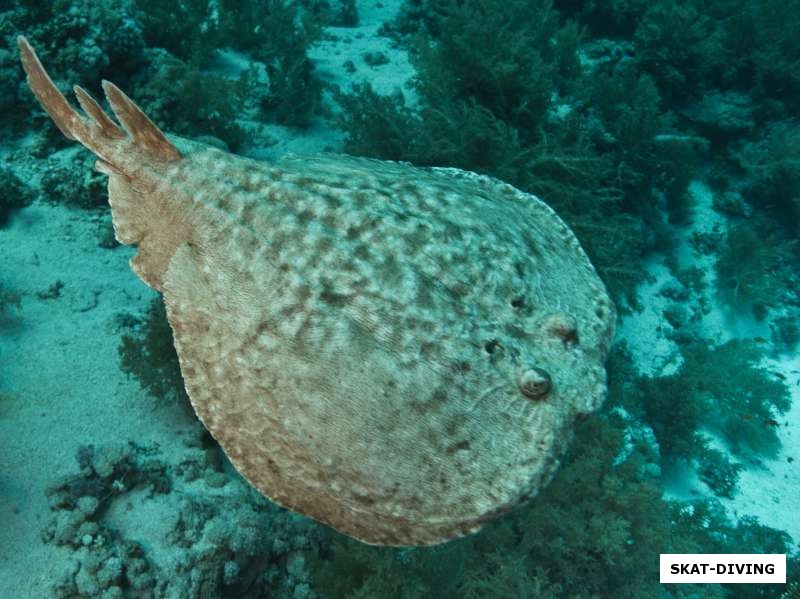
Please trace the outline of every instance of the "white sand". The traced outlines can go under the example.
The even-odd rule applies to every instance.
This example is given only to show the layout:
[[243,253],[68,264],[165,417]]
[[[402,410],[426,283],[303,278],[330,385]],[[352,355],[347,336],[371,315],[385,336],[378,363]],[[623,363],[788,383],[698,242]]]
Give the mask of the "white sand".
[[[0,419],[0,488],[0,561],[5,597],[45,597],[49,584],[65,570],[68,553],[41,542],[40,531],[50,517],[45,491],[59,476],[77,472],[76,449],[84,443],[100,445],[126,439],[159,443],[168,459],[180,448],[175,432],[190,425],[179,407],[148,399],[135,381],[130,380],[119,370],[117,349],[121,332],[115,326],[115,315],[124,312],[140,313],[154,294],[130,272],[127,262],[133,251],[121,247],[113,251],[96,247],[96,225],[84,213],[37,203],[21,212],[10,227],[0,230],[0,272],[7,288],[22,293],[22,308],[5,320],[0,341],[0,358],[2,365],[2,391],[13,396],[10,412]],[[58,279],[64,283],[59,299],[39,299],[36,294],[47,291]]]

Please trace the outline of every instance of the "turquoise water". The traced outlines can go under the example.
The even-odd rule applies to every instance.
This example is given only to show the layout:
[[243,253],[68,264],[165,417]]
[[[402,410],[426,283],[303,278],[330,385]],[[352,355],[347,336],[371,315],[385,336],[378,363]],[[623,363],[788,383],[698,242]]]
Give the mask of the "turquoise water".
[[[72,2],[0,3],[0,128],[0,597],[796,597],[799,591],[800,403],[799,247],[800,114],[800,3],[771,0],[601,3],[475,0],[300,1],[232,0]],[[94,155],[61,133],[31,94],[20,61],[17,35],[25,35],[55,83],[75,108],[74,84],[103,99],[103,79],[118,85],[165,133],[266,163],[287,165],[291,154],[339,153],[428,167],[456,168],[501,180],[549,205],[574,233],[617,309],[616,334],[607,356],[595,348],[568,369],[559,363],[531,371],[547,383],[535,391],[514,379],[526,401],[554,400],[565,387],[586,383],[591,356],[602,356],[608,380],[604,403],[577,419],[572,411],[555,436],[536,430],[560,459],[552,481],[527,478],[511,494],[536,496],[507,512],[499,495],[487,498],[480,532],[450,531],[431,546],[380,547],[376,521],[343,499],[358,494],[367,507],[382,499],[378,488],[358,489],[342,472],[321,482],[325,501],[312,502],[292,484],[259,485],[232,441],[208,432],[189,402],[203,396],[193,373],[180,367],[157,276],[130,269],[135,231],[108,208],[108,175],[131,179],[135,198],[146,176],[114,171],[138,150],[166,161],[164,150],[113,140]],[[549,296],[540,274],[488,257],[509,243],[484,231],[472,259],[489,263],[461,293],[454,281],[470,268],[458,251],[439,261],[438,284],[461,298],[465,331],[474,321],[499,330],[505,315],[481,312],[496,281],[521,276],[530,289],[510,299],[510,314],[568,313],[586,290],[582,282]],[[787,584],[660,584],[660,553],[787,554]],[[510,327],[505,338],[475,338],[476,352],[498,364],[544,342]],[[258,455],[298,467],[285,480],[315,478],[291,454],[299,445]],[[351,238],[341,207],[327,222],[306,216],[299,222]],[[438,238],[441,248],[453,247],[470,205],[465,198],[448,216],[456,228]],[[421,181],[414,179],[386,201],[372,188],[348,219],[376,209],[371,202],[392,202]],[[308,291],[335,309],[342,308],[341,279]],[[393,255],[400,269],[411,260],[384,234],[371,237],[372,250]],[[336,444],[342,424],[334,411],[309,435]],[[480,465],[515,437],[499,427],[496,440],[469,459]],[[450,491],[469,503],[496,480],[485,477]],[[565,347],[592,339],[582,317],[563,335]],[[583,256],[554,242],[544,252],[565,256],[564,274]],[[391,445],[392,435],[353,426],[357,438]],[[432,413],[395,410],[392,422],[425,422]],[[239,418],[243,428],[272,414],[258,404]],[[440,498],[427,492],[414,513],[421,523]],[[342,503],[356,515],[341,521],[319,515]],[[141,221],[178,229],[165,211]],[[373,289],[388,289],[392,270],[377,271]],[[433,223],[439,204],[426,206],[412,216]],[[214,391],[237,406],[236,382]],[[355,385],[356,369],[341,372],[332,385]],[[427,462],[448,465],[454,453],[441,448]],[[361,172],[338,182],[345,191],[363,183]],[[234,277],[221,297],[237,297],[243,281]],[[269,368],[272,349],[258,354],[257,365]],[[271,243],[292,239],[285,222]],[[219,314],[235,313],[234,304],[218,299]],[[420,207],[449,198],[421,194]],[[484,219],[504,223],[500,206]],[[412,345],[430,332],[406,332]],[[260,171],[243,167],[249,186]],[[183,161],[192,152],[175,140]]]

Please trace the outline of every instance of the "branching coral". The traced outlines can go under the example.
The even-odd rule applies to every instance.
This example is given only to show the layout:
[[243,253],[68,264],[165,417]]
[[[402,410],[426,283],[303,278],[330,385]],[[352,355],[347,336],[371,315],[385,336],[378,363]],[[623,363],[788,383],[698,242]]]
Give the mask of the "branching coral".
[[[93,168],[95,158],[82,152],[74,152],[51,161],[48,169],[41,178],[41,191],[44,198],[48,203],[65,205],[75,208],[92,209],[103,208],[107,207],[107,178]],[[74,176],[76,172],[82,174],[78,177]]]
[[797,241],[789,239],[767,220],[752,218],[732,226],[728,231],[717,261],[717,288],[719,295],[728,305],[738,308],[751,308],[758,319],[763,319],[769,309],[788,302],[794,303],[798,302],[796,275],[800,255],[797,250]]
[[29,204],[32,199],[31,189],[10,169],[0,165],[0,227],[6,224],[13,213]]
[[169,123],[170,129],[180,134],[195,137],[202,135],[212,135],[226,143],[233,150],[237,149],[248,139],[245,131],[236,121],[250,83],[246,71],[236,80],[202,71],[196,66],[174,57],[162,50],[147,50],[148,67],[137,74],[132,82],[136,90],[136,98],[157,123]]
[[760,365],[762,354],[752,342],[736,340],[717,347],[698,344],[684,348],[684,363],[675,374],[653,378],[641,377],[630,384],[621,397],[622,403],[628,410],[638,414],[651,426],[659,444],[662,460],[666,463],[699,461],[702,475],[716,491],[723,495],[732,495],[738,468],[710,447],[701,431],[706,430],[719,434],[739,454],[747,452],[769,456],[774,456],[780,445],[775,429],[777,418],[789,408],[791,400],[788,388],[782,380],[773,376]]
[[144,389],[156,398],[179,399],[189,400],[186,396],[177,356],[173,343],[172,332],[167,321],[163,302],[158,298],[151,302],[140,331],[131,335],[126,334],[122,338],[119,349],[121,368],[124,372],[137,378]]

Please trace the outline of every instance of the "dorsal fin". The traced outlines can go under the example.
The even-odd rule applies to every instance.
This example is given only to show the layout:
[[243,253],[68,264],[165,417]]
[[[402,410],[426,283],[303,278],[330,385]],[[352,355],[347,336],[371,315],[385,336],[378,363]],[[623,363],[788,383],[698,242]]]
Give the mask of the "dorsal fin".
[[[108,164],[116,167],[114,157],[129,151],[118,145],[126,139],[122,131],[87,92],[76,85],[74,89],[79,103],[89,118],[81,116],[69,103],[46,72],[34,50],[24,36],[18,36],[18,42],[22,64],[28,78],[29,87],[59,129],[67,138],[78,141],[97,155]],[[181,158],[181,154],[143,112],[124,93],[111,83],[104,81],[103,85],[109,103],[125,129],[131,136],[134,145],[161,160],[171,161]]]
[[133,138],[137,145],[146,149],[166,160],[175,160],[181,157],[177,149],[171,144],[163,133],[126,94],[111,82],[104,80],[102,85],[110,105],[115,114],[124,128]]
[[91,95],[78,85],[74,85],[73,89],[77,99],[84,112],[92,118],[100,127],[107,136],[113,138],[123,138],[124,134],[119,128],[106,114],[98,103]]
[[59,129],[68,139],[77,140],[75,128],[80,126],[79,117],[58,89],[43,67],[33,48],[23,36],[18,36],[18,43],[22,65],[27,75],[29,86],[45,110]]

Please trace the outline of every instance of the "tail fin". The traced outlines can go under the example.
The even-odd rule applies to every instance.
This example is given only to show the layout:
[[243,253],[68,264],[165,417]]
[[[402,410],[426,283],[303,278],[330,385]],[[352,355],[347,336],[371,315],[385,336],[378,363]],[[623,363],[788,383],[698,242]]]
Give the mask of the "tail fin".
[[28,84],[40,103],[59,129],[67,138],[78,141],[98,156],[110,170],[115,171],[118,165],[117,156],[123,153],[133,145],[153,158],[171,162],[181,158],[181,154],[162,132],[141,110],[134,102],[112,83],[103,80],[103,87],[111,108],[124,129],[132,139],[127,138],[122,129],[107,115],[96,101],[82,88],[75,86],[74,90],[79,103],[88,118],[81,115],[71,106],[46,72],[34,50],[24,36],[18,36],[22,64],[28,78]]

